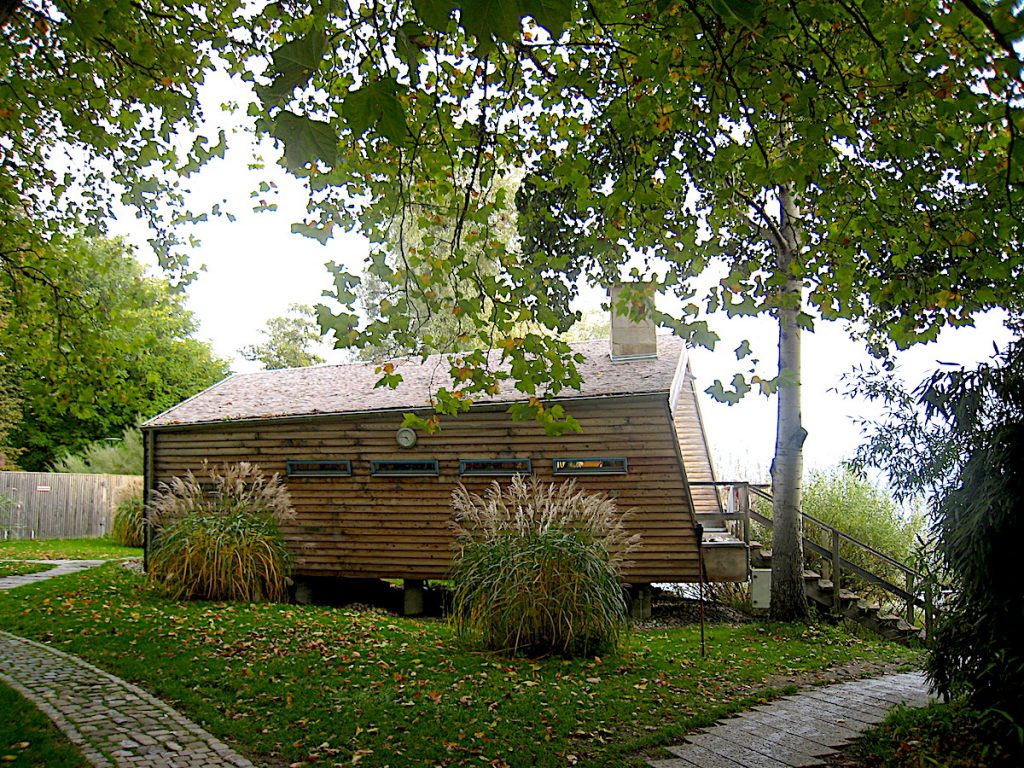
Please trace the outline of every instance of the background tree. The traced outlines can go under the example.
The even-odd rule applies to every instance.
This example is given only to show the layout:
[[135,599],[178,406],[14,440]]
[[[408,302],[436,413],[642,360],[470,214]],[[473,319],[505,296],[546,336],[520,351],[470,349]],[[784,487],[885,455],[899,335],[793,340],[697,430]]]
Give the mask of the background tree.
[[[90,442],[116,436],[126,429],[216,382],[228,373],[225,361],[214,357],[208,345],[191,338],[197,327],[180,294],[173,291],[165,279],[149,278],[124,244],[118,240],[80,239],[38,258],[57,277],[54,284],[31,281],[4,282],[2,289],[16,293],[7,325],[0,333],[0,356],[7,361],[23,410],[23,419],[12,432],[12,442],[24,452],[18,462],[26,470],[41,470],[64,453],[76,453]],[[37,258],[29,253],[22,262],[31,269]]]
[[883,397],[889,405],[885,419],[869,427],[869,440],[857,455],[861,466],[881,466],[900,494],[928,494],[933,536],[952,595],[944,603],[930,643],[927,673],[939,692],[947,696],[965,696],[986,715],[988,725],[1018,751],[1024,750],[1019,731],[1024,724],[1024,653],[1019,639],[1024,628],[1024,591],[1020,587],[1018,545],[1024,533],[1024,346],[1017,321],[1018,337],[988,363],[973,370],[952,368],[938,372],[910,393],[877,375],[868,377],[857,387],[857,394]]
[[324,358],[314,352],[313,348],[323,340],[313,307],[307,305],[293,304],[288,307],[288,314],[269,319],[261,333],[264,339],[261,343],[244,347],[238,351],[245,359],[262,364],[266,370],[309,366],[324,363]]
[[[579,280],[608,286],[630,270],[680,298],[681,311],[659,318],[693,343],[714,344],[705,315],[771,313],[780,323],[779,368],[767,374],[755,370],[713,390],[721,399],[736,399],[754,387],[779,394],[779,424],[773,475],[776,503],[773,616],[786,619],[804,614],[799,518],[803,428],[799,411],[799,332],[817,316],[857,320],[875,350],[932,338],[943,325],[967,323],[975,310],[1020,301],[1023,142],[1019,58],[1009,40],[1017,26],[1012,2],[981,9],[927,2],[862,4],[828,0],[786,5],[740,2],[508,3],[489,15],[456,1],[420,0],[365,8],[314,9],[279,22],[285,41],[274,53],[269,84],[261,88],[265,128],[283,143],[287,167],[310,182],[308,233],[326,238],[337,224],[358,225],[371,241],[371,268],[380,279],[437,314],[459,314],[481,346],[501,349],[513,372],[487,370],[484,354],[462,354],[452,363],[475,372],[435,396],[438,411],[457,414],[477,394],[509,382],[528,396],[579,384],[571,352],[559,336],[575,319],[569,305]],[[481,194],[506,167],[527,166],[541,233],[518,254],[492,238],[476,244],[499,271],[473,279],[475,294],[453,300],[435,288],[473,273],[461,227],[487,221],[496,204]],[[450,248],[399,272],[386,261],[394,222],[408,213],[455,222]],[[408,314],[399,301],[381,314],[386,322],[359,336],[352,312],[337,316],[339,339],[370,341],[384,328],[416,349]],[[694,278],[718,263],[722,280],[705,295],[695,296]],[[537,417],[551,430],[569,428],[539,404],[516,412]],[[337,271],[337,298],[351,305],[356,279]],[[622,310],[645,305],[652,298],[639,289],[624,296]],[[549,333],[516,333],[524,321]]]

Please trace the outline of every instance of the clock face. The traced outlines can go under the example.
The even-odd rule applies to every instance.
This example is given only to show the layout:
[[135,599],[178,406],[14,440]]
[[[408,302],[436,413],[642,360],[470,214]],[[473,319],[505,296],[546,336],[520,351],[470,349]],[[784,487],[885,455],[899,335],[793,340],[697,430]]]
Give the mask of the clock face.
[[406,448],[413,447],[417,441],[417,434],[412,428],[406,427],[400,427],[396,434],[396,440],[399,446]]

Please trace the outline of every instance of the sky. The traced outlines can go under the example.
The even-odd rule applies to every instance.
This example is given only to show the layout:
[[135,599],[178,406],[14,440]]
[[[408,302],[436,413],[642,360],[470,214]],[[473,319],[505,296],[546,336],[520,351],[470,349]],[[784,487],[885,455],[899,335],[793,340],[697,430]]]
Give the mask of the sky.
[[[290,232],[291,224],[302,219],[305,196],[301,185],[274,165],[276,150],[268,144],[254,146],[249,136],[240,133],[231,140],[226,158],[214,161],[195,177],[195,202],[221,202],[238,217],[233,223],[222,217],[197,226],[194,233],[201,244],[191,252],[191,263],[203,270],[188,290],[188,304],[199,322],[198,337],[211,343],[215,353],[231,361],[232,371],[257,370],[259,366],[240,357],[239,348],[260,341],[260,332],[269,318],[285,314],[290,304],[316,304],[333,283],[324,264],[333,260],[358,273],[369,250],[363,237],[353,234],[338,234],[325,245]],[[871,361],[861,345],[852,340],[842,324],[821,322],[813,333],[804,334],[803,417],[808,436],[805,446],[805,469],[825,469],[851,456],[862,437],[854,419],[875,415],[870,405],[841,396],[841,375]],[[750,394],[735,406],[722,405],[702,393],[701,408],[719,479],[766,481],[774,446],[776,399]],[[979,318],[976,327],[944,332],[938,341],[900,354],[897,375],[914,384],[934,370],[939,362],[972,365],[991,356],[993,342],[1004,343],[1009,337],[998,313]],[[700,392],[717,378],[727,382],[741,369],[733,350],[747,338],[768,372],[776,363],[777,328],[769,317],[727,319],[718,316],[713,327],[723,338],[714,351],[692,350],[691,362]],[[132,213],[126,211],[111,224],[111,234],[122,235],[137,245],[140,259],[147,261],[146,235]],[[278,184],[277,212],[253,214],[250,193],[264,177]],[[215,82],[207,100],[222,103],[231,86]],[[576,309],[598,309],[602,295],[590,292]],[[345,355],[326,346],[320,352],[331,362],[343,362]],[[248,167],[258,155],[268,164],[264,171],[253,171]]]

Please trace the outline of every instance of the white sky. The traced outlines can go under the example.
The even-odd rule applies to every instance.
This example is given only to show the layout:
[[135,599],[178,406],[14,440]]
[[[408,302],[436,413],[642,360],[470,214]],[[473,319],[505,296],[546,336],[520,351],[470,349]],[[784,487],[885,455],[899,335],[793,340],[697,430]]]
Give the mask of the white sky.
[[[334,260],[359,273],[368,248],[360,235],[337,235],[325,246],[289,231],[292,223],[302,218],[305,198],[301,185],[274,165],[276,154],[269,144],[260,148],[270,171],[247,170],[255,152],[247,136],[236,135],[224,160],[215,161],[196,176],[197,197],[217,201],[226,197],[227,207],[238,217],[234,223],[221,219],[198,225],[195,232],[202,244],[191,253],[192,265],[206,268],[188,290],[189,305],[199,319],[199,337],[212,343],[215,353],[232,361],[235,372],[259,367],[238,357],[238,348],[260,341],[260,332],[269,318],[284,314],[291,303],[316,304],[332,282],[324,263]],[[822,323],[814,333],[804,334],[804,424],[809,433],[805,448],[805,467],[826,468],[851,455],[861,437],[851,418],[868,415],[868,405],[843,398],[836,391],[842,374],[870,360],[860,345],[850,339],[839,324]],[[702,394],[702,408],[706,429],[721,479],[765,480],[774,445],[775,400],[751,394],[736,406],[725,406]],[[694,349],[691,360],[700,390],[719,378],[728,381],[742,368],[732,352],[744,337],[751,340],[755,355],[774,366],[777,329],[769,317],[728,320],[718,316],[714,328],[723,338],[714,352]],[[1009,336],[997,315],[980,319],[976,328],[944,332],[938,342],[911,350],[900,357],[900,374],[914,384],[934,369],[937,361],[972,364],[992,355],[992,341],[1005,342]],[[250,192],[268,175],[279,184],[277,212],[252,214]],[[111,230],[140,245],[140,256],[146,255],[145,235],[132,215],[112,223]],[[332,363],[345,359],[342,352],[325,354]],[[224,101],[224,92],[219,88],[210,100]]]

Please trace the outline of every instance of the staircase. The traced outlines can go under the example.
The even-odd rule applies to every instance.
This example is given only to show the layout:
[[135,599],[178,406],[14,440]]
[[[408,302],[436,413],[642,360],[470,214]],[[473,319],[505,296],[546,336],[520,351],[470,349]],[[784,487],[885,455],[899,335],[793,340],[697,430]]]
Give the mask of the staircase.
[[[804,570],[804,588],[809,604],[823,614],[833,619],[847,618],[889,640],[910,645],[922,642],[925,638],[925,630],[907,622],[904,618],[848,589],[839,588],[837,596],[834,582],[811,570]],[[760,544],[753,542],[751,546],[751,563],[754,568],[771,568],[771,552],[762,550]]]
[[[920,574],[881,552],[810,515],[802,513],[805,532],[814,529],[832,544],[828,548],[805,534],[803,540],[805,555],[814,554],[820,556],[827,570],[826,578],[813,570],[805,570],[805,592],[811,605],[834,619],[847,618],[891,640],[909,644],[923,641],[931,625],[933,605],[929,582]],[[771,553],[763,550],[760,544],[750,541],[750,522],[754,521],[769,528],[773,527],[771,518],[758,512],[751,502],[758,499],[771,503],[772,497],[764,487],[743,483],[714,483],[728,488],[729,503],[723,513],[709,516],[705,522],[712,526],[726,526],[729,531],[749,547],[750,568],[771,568]],[[871,585],[887,594],[893,604],[904,606],[903,615],[899,615],[841,586],[844,576],[849,581]],[[887,578],[849,560],[844,554],[852,549],[867,554],[870,560],[902,575],[903,584],[895,584]],[[924,611],[925,629],[916,626],[915,615],[920,610]]]

